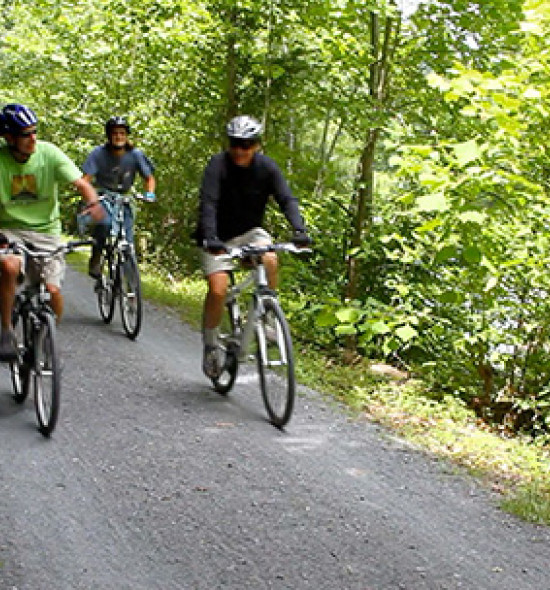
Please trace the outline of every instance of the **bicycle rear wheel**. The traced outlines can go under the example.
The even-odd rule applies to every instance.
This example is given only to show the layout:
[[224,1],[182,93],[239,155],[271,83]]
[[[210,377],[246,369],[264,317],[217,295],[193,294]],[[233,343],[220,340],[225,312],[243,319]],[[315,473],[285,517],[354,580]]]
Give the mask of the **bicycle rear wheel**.
[[220,360],[222,363],[222,372],[217,378],[212,379],[215,391],[223,395],[225,395],[232,389],[236,379],[238,371],[238,347],[236,343],[233,339],[235,330],[235,323],[239,318],[234,307],[238,303],[234,302],[227,302],[220,326],[218,339],[220,350]]
[[133,252],[129,251],[125,253],[124,260],[120,259],[118,268],[120,279],[120,308],[123,326],[125,332],[128,337],[133,340],[138,336],[141,327],[142,317],[142,307],[141,290],[139,270],[136,258]]
[[41,323],[39,329],[34,331],[34,362],[31,371],[31,377],[34,388],[35,407],[40,431],[44,436],[49,436],[53,431],[57,423],[60,401],[60,381],[59,362],[56,341],[56,328],[53,314],[46,312],[41,315]]
[[295,380],[292,342],[289,327],[283,312],[277,300],[270,297],[263,297],[261,301],[263,308],[263,312],[258,323],[256,331],[257,349],[257,363],[262,397],[271,423],[281,429],[289,420],[293,410],[295,395]]
[[115,279],[113,267],[112,253],[104,251],[102,255],[101,271],[101,275],[96,284],[96,290],[100,315],[106,325],[111,322],[113,318],[115,306]]
[[13,397],[16,403],[20,404],[24,402],[28,396],[29,390],[30,378],[29,380],[30,370],[26,350],[24,318],[19,313],[14,311],[12,318],[12,325],[17,338],[19,357],[17,361],[10,363],[10,369],[13,391]]

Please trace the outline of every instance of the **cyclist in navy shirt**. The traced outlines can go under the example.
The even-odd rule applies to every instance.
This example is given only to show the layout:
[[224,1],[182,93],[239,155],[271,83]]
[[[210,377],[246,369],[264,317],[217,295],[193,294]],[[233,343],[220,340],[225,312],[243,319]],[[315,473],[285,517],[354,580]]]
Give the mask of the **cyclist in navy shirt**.
[[[83,166],[84,178],[93,182],[100,194],[102,190],[108,190],[123,194],[129,191],[133,184],[137,173],[143,178],[144,190],[144,197],[149,201],[154,201],[156,183],[153,175],[154,166],[141,150],[134,147],[129,141],[130,128],[128,123],[124,117],[115,116],[109,119],[104,126],[108,143],[94,148],[87,158]],[[93,232],[93,236],[96,240],[89,263],[89,275],[95,278],[100,277],[100,265],[101,253],[111,226],[111,217],[106,209],[107,214],[102,222],[96,225]],[[128,204],[125,208],[124,222],[128,242],[133,242],[133,211]]]
[[[294,241],[297,245],[306,246],[311,242],[299,210],[298,201],[293,195],[278,166],[272,159],[258,152],[260,144],[261,124],[250,116],[237,116],[229,122],[226,129],[229,140],[229,149],[213,156],[205,169],[200,194],[199,220],[194,236],[202,250],[202,267],[208,282],[208,291],[205,299],[203,318],[203,371],[210,378],[216,378],[221,371],[217,342],[218,334],[228,282],[227,271],[233,267],[230,261],[217,259],[215,255],[224,252],[225,245],[236,246],[252,243],[260,245],[272,242],[270,235],[262,226],[268,199],[272,196],[294,230]],[[275,253],[267,253],[263,258],[270,288],[275,289],[277,285],[277,258]]]

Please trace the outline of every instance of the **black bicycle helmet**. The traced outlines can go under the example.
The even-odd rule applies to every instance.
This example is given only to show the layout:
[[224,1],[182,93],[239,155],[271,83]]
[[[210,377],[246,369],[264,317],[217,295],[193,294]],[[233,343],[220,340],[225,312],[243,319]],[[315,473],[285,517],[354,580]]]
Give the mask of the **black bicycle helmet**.
[[125,128],[127,133],[130,134],[131,132],[129,124],[125,118],[121,116],[112,116],[105,124],[105,132],[108,140],[110,137],[111,132],[114,127],[121,127]]
[[262,126],[260,122],[249,116],[245,115],[241,115],[230,120],[226,128],[227,136],[230,138],[259,140],[262,130]]
[[14,103],[4,106],[1,113],[0,121],[4,132],[16,134],[23,129],[37,124],[38,119],[34,112],[29,108],[23,105]]

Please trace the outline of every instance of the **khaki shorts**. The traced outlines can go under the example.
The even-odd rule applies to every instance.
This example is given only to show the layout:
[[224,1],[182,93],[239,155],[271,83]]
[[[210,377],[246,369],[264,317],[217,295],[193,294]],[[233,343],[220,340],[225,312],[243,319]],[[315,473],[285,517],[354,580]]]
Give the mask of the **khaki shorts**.
[[[227,241],[225,245],[236,247],[249,244],[258,245],[272,244],[272,238],[268,232],[261,228],[254,228],[241,235]],[[203,249],[201,251],[201,264],[205,277],[217,272],[228,271],[235,269],[235,265],[231,260],[221,257],[219,258]]]
[[[27,230],[5,230],[1,232],[4,233],[10,242],[28,242],[38,250],[53,250],[62,244],[62,239],[58,236]],[[44,271],[47,284],[51,284],[60,288],[64,278],[65,270],[65,262],[63,254],[60,253],[47,263]],[[21,269],[20,282],[26,282],[32,284],[39,282],[40,278],[40,268],[22,253],[21,257]]]

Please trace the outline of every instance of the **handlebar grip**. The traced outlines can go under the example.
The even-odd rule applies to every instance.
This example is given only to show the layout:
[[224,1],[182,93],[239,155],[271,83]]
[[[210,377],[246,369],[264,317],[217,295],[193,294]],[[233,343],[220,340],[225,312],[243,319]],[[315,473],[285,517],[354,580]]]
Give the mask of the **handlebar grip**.
[[91,238],[87,238],[89,239],[84,239],[71,241],[67,243],[66,247],[69,249],[73,249],[80,246],[91,245],[95,244],[95,239]]

